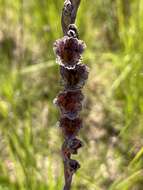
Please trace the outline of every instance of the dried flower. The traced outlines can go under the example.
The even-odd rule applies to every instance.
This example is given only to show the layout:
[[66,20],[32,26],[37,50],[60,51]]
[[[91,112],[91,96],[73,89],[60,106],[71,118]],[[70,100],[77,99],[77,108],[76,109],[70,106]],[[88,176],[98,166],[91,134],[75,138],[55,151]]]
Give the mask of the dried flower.
[[64,117],[60,119],[60,126],[62,130],[62,132],[65,138],[67,139],[72,138],[78,134],[78,132],[82,126],[82,120],[79,118],[77,118],[73,120],[71,120],[65,117]]
[[64,36],[64,37],[58,40],[54,43],[54,50],[57,57],[57,62],[61,65],[69,69],[71,69],[75,68],[76,65],[80,63],[81,55],[83,52],[85,48],[85,43],[82,41],[72,37]]
[[83,143],[78,139],[74,137],[75,138],[70,138],[64,141],[63,145],[62,146],[62,150],[63,160],[71,159],[70,158],[71,154],[77,154],[78,153],[78,149],[82,147],[83,145]]
[[69,169],[71,173],[75,173],[80,167],[80,165],[76,160],[70,159],[68,163],[69,165]]
[[64,161],[64,172],[66,177],[65,180],[65,185],[63,190],[70,190],[72,178],[73,174],[80,168],[80,164],[75,160],[71,159],[68,159]]
[[67,146],[69,150],[70,153],[73,154],[77,154],[78,149],[82,147],[83,145],[83,144],[79,139],[75,138],[71,139],[70,139],[67,144]]
[[71,70],[70,70],[66,68],[61,66],[60,68],[60,72],[64,82],[65,88],[70,89],[75,89],[82,88],[85,83],[85,79],[86,81],[88,77],[88,68],[87,66],[83,64],[80,64],[75,67],[77,68],[75,68]]
[[77,117],[80,110],[81,110],[82,106],[83,95],[81,91],[82,90],[72,90],[66,91],[66,90],[60,93],[59,94],[55,101],[55,103],[58,107],[59,106],[61,112],[63,116],[65,116],[69,118],[69,119],[73,119]]

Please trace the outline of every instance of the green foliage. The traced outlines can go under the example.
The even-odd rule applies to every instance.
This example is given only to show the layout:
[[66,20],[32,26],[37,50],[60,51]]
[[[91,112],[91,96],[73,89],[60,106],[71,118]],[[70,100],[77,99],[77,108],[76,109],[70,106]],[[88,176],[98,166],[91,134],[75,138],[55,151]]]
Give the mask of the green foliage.
[[[86,42],[87,48],[83,58],[84,63],[89,65],[90,69],[90,74],[88,82],[85,88],[85,103],[83,115],[85,125],[82,131],[81,135],[85,143],[85,147],[81,152],[79,158],[82,167],[74,179],[73,190],[96,190],[136,190],[142,190],[143,184],[143,163],[142,159],[143,149],[143,66],[142,62],[143,58],[143,1],[139,0],[105,0],[82,0],[77,19],[77,23],[80,34],[80,38]],[[59,72],[53,52],[53,42],[58,38],[62,37],[60,18],[63,1],[61,0],[33,1],[26,1],[18,0],[14,1],[6,0],[8,1],[0,0],[0,21],[1,25],[0,34],[0,144],[0,190],[61,190],[63,183],[62,162],[60,158],[60,145],[62,140],[57,127],[58,114],[56,109],[53,105],[53,100],[60,89],[62,84],[59,76]]]

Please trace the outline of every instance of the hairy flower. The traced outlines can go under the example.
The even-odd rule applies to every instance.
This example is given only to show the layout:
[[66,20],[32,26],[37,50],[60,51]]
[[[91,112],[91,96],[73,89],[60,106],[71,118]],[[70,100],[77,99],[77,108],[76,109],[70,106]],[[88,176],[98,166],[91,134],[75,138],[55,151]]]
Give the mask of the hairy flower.
[[80,61],[82,52],[84,51],[85,47],[85,43],[82,41],[72,37],[64,36],[64,37],[58,40],[54,43],[54,50],[56,55],[58,59],[57,62],[61,65],[69,69],[73,69]]
[[82,90],[70,90],[66,91],[66,90],[62,92],[61,92],[56,99],[55,103],[58,107],[59,106],[61,112],[63,116],[65,116],[69,118],[70,119],[74,119],[78,116],[78,112],[81,110],[82,106],[83,95],[81,91]]
[[86,81],[88,77],[88,67],[86,65],[80,64],[75,67],[77,68],[75,68],[71,70],[70,70],[66,68],[61,66],[60,68],[60,72],[63,80],[64,82],[65,88],[69,89],[73,89],[82,88],[85,83],[85,79]]
[[79,118],[77,118],[73,120],[68,119],[68,118],[65,117],[60,119],[60,124],[59,126],[61,127],[62,131],[63,134],[66,139],[71,138],[77,135],[78,133],[78,132],[82,126],[82,120]]

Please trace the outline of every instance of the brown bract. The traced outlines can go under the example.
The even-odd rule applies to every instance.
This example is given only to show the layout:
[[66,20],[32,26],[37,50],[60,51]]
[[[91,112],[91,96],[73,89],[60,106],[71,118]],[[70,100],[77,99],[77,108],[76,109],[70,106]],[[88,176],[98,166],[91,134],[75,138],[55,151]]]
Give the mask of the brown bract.
[[64,37],[58,40],[54,43],[54,50],[58,60],[57,61],[59,64],[69,69],[73,69],[79,63],[81,58],[81,54],[82,54],[85,48],[85,43],[82,41],[72,37],[64,36]]

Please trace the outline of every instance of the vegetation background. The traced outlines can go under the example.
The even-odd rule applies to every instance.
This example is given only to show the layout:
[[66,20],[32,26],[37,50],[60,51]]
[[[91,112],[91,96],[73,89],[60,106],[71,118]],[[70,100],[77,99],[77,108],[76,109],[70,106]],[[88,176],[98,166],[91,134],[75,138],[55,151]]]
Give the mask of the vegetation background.
[[[84,127],[81,132],[80,135],[84,142],[85,146],[80,152],[78,158],[82,167],[74,177],[73,186],[73,190],[143,190],[143,62],[143,0],[82,0],[77,19],[77,24],[80,31],[80,38],[86,42],[87,48],[82,61],[90,67],[90,75],[87,83],[84,89],[85,98],[83,115],[84,121]],[[62,141],[61,135],[57,126],[59,115],[58,111],[53,105],[53,99],[62,87],[58,66],[55,62],[55,56],[53,52],[53,42],[62,36],[60,21],[61,10],[63,6],[63,0],[13,0],[0,0],[0,190],[61,190],[63,185],[63,177],[62,162],[60,156],[60,148]]]

